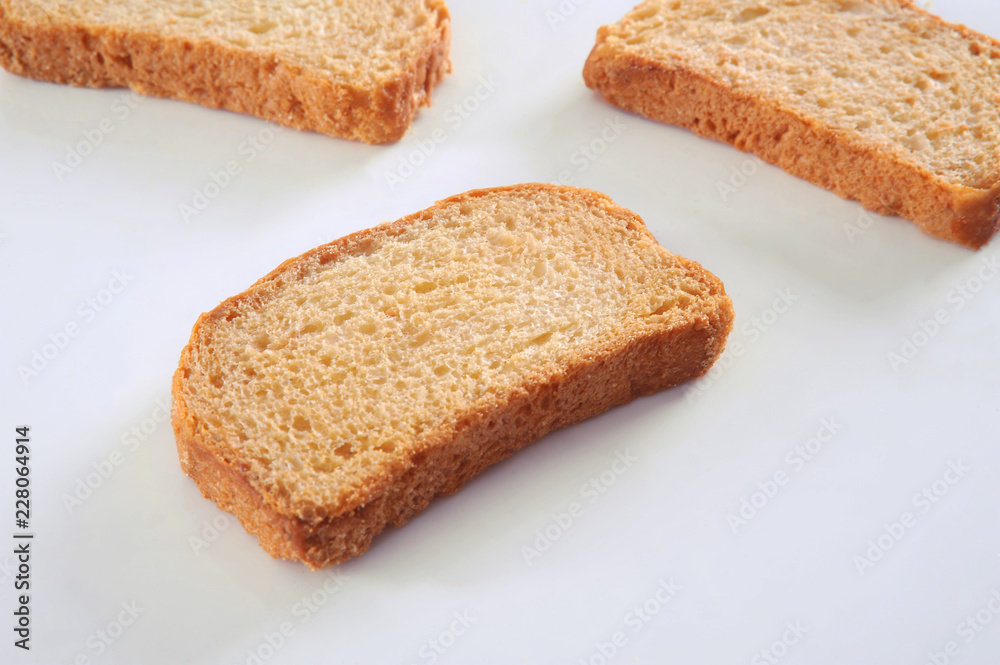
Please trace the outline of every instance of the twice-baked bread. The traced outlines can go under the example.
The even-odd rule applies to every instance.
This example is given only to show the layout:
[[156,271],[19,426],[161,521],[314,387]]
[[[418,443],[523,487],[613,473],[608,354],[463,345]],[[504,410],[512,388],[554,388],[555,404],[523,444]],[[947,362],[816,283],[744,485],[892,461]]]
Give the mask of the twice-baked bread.
[[909,218],[933,235],[979,249],[997,231],[1000,200],[1000,42],[944,21],[903,0],[649,0],[638,5],[619,24],[602,27],[584,70],[585,82],[615,105],[733,145],[879,213]]
[[453,493],[479,472],[550,431],[705,373],[723,350],[734,313],[720,281],[697,264],[663,250],[636,215],[591,190],[530,184],[467,192],[392,223],[355,233],[291,259],[243,292],[198,319],[174,377],[172,418],[181,464],[207,497],[234,514],[272,556],[300,560],[317,569],[361,554],[387,524],[401,525],[438,495]]
[[421,105],[429,104],[432,89],[449,70],[450,18],[443,0],[312,0],[305,2],[269,0],[0,0],[0,65],[13,73],[47,81],[92,87],[127,86],[140,93],[183,100],[258,116],[286,126],[372,143],[392,142],[402,137]]

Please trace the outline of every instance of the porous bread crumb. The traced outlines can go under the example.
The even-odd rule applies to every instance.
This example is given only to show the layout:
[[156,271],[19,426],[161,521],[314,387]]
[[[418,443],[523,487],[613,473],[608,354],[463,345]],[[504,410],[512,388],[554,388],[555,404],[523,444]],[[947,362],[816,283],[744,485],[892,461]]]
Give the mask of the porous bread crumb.
[[[386,522],[400,523],[441,491],[453,491],[477,471],[550,430],[643,394],[704,373],[721,351],[732,320],[732,308],[719,280],[698,266],[659,247],[639,218],[592,191],[543,185],[473,191],[394,223],[356,234],[291,260],[249,290],[201,318],[174,377],[175,423],[183,465],[207,494],[237,514],[271,552],[324,565],[361,551]],[[305,544],[273,543],[269,525],[278,519],[289,519],[304,541],[311,532],[313,555]],[[375,506],[378,512],[357,535],[317,536]],[[228,482],[260,497],[241,509]],[[198,464],[205,455],[215,456],[206,472]],[[247,515],[261,508],[272,513],[267,519]],[[231,470],[240,478],[222,479]]]

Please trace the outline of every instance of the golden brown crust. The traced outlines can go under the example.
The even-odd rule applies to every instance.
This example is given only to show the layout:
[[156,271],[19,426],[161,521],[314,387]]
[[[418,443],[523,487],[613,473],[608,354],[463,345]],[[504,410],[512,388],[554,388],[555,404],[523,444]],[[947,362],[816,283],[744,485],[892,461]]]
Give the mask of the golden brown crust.
[[165,36],[155,32],[124,29],[111,26],[27,22],[13,18],[0,1],[0,65],[14,74],[51,82],[90,87],[128,87],[142,94],[193,102],[201,105],[254,115],[285,126],[374,144],[398,141],[411,124],[420,105],[429,105],[433,88],[450,69],[450,15],[443,3],[437,5],[437,35],[400,76],[376,88],[367,88],[326,79],[278,56],[266,56],[222,42]]
[[[741,92],[693,70],[625,52],[606,42],[608,31],[603,27],[583,69],[587,86],[600,92],[610,103],[647,117],[689,129],[702,136],[729,143],[808,181],[832,191],[842,197],[859,201],[865,207],[880,214],[898,215],[916,222],[926,233],[977,249],[985,245],[1000,227],[1000,173],[983,189],[952,185],[925,168],[878,149],[856,133],[843,131],[799,114],[765,98]],[[963,27],[948,24],[933,18],[969,38],[975,34]],[[994,41],[980,34],[975,39]]]
[[538,382],[524,384],[513,394],[491,397],[440,430],[425,434],[403,465],[382,477],[367,501],[330,507],[325,513],[297,511],[255,486],[238,460],[225,459],[208,428],[191,414],[184,386],[193,348],[203,341],[203,332],[217,320],[265,303],[286,281],[300,278],[304,272],[402,232],[409,225],[433,218],[434,211],[455,202],[504,191],[557,191],[614,211],[644,230],[643,220],[596,192],[548,185],[523,185],[469,192],[392,223],[361,231],[287,261],[244,292],[199,318],[173,380],[173,422],[182,468],[199,486],[204,495],[235,515],[273,557],[298,559],[317,569],[360,555],[388,524],[401,525],[426,506],[434,497],[456,491],[475,475],[550,431],[595,415],[611,407],[705,374],[723,350],[734,317],[731,303],[720,281],[696,263],[679,258],[686,269],[710,288],[702,309],[677,322],[654,324],[605,341],[602,347],[582,352],[574,361]]

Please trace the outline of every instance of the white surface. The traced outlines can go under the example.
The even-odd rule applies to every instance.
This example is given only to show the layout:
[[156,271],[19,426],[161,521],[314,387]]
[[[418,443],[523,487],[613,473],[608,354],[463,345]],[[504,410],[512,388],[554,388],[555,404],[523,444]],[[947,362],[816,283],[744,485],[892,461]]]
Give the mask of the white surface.
[[[294,630],[266,663],[603,662],[595,644],[625,636],[610,662],[752,663],[796,621],[806,630],[778,663],[923,663],[954,640],[962,665],[1000,663],[1000,616],[977,633],[963,626],[1000,588],[1000,532],[997,527],[1000,402],[1000,279],[992,279],[968,302],[949,294],[1000,255],[997,241],[977,253],[922,235],[912,224],[880,217],[852,243],[844,226],[858,223],[860,207],[766,166],[724,202],[716,186],[749,158],[735,149],[623,113],[585,89],[580,72],[598,26],[618,19],[633,1],[561,3],[574,11],[552,30],[545,14],[560,3],[452,0],[455,68],[402,143],[375,148],[286,129],[251,161],[241,143],[267,129],[259,119],[145,98],[124,118],[121,90],[80,90],[0,75],[0,301],[2,309],[2,515],[0,564],[12,564],[14,425],[30,424],[33,443],[33,649],[28,655],[12,647],[13,578],[0,567],[5,663],[180,663],[246,663],[251,648],[269,656],[266,638],[287,621]],[[687,399],[688,385],[641,400],[545,438],[429,508],[403,529],[389,529],[367,554],[335,570],[345,578],[335,594],[318,593],[327,576],[268,557],[234,520],[197,554],[190,540],[223,515],[179,470],[170,427],[153,422],[195,318],[293,255],[338,236],[424,208],[439,199],[474,187],[556,179],[562,171],[640,214],[663,245],[717,272],[734,300],[738,319],[729,344],[744,349],[701,395]],[[1000,38],[1000,6],[986,0],[938,0],[934,10]],[[178,210],[231,159],[243,170],[207,209],[184,224]],[[523,549],[575,500],[583,512],[540,558],[526,564]],[[734,535],[727,517],[779,470],[789,481]],[[27,385],[16,370],[70,322],[81,330]],[[440,127],[447,139],[394,191],[384,176]],[[915,522],[880,560],[861,574],[854,560],[907,511]],[[52,167],[106,118],[114,131],[60,182]],[[941,309],[949,319],[911,361],[894,369],[887,358]],[[117,450],[122,464],[71,512],[62,499]],[[841,428],[813,459],[801,466],[787,455],[832,417]],[[638,459],[592,504],[580,487],[611,468],[619,451]],[[78,306],[101,293],[116,269],[134,277],[93,320]],[[952,461],[969,469],[934,505],[912,498],[944,476]],[[100,654],[98,636],[133,600],[143,612]],[[500,84],[461,124],[448,111],[474,94],[481,76]],[[629,613],[671,581],[680,588],[647,624]],[[594,162],[576,151],[599,137],[607,122],[621,123],[621,133]],[[452,628],[456,611],[476,620],[439,655],[430,644]],[[784,314],[767,313],[780,290],[797,298]],[[313,611],[296,604],[314,592],[323,603]],[[146,426],[149,438],[138,442],[125,433]],[[754,316],[771,324],[754,335]]]

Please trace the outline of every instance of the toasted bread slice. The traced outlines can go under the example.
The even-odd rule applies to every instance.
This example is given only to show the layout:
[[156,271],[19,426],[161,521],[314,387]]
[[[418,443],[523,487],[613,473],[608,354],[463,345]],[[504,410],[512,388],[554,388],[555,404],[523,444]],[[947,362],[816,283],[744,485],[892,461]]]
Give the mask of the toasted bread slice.
[[359,555],[387,524],[401,525],[438,495],[453,493],[479,472],[550,431],[705,373],[723,350],[734,314],[721,282],[694,262],[671,254],[657,244],[639,217],[591,190],[532,184],[467,192],[392,223],[356,233],[285,262],[246,291],[199,318],[173,380],[173,422],[182,467],[208,497],[236,516],[272,556],[301,560],[316,569]]
[[949,24],[903,0],[650,0],[639,5],[618,24],[602,27],[584,70],[585,82],[615,105],[731,144],[881,214],[901,216],[916,222],[927,233],[975,248],[983,246],[997,230],[1000,205],[1000,42],[962,27]]
[[13,73],[46,81],[93,87],[127,86],[140,93],[182,100],[257,116],[290,127],[371,143],[398,141],[410,125],[419,106],[429,103],[432,89],[449,69],[450,17],[443,0],[312,0],[306,4],[272,0],[124,0],[0,0],[0,65]]

